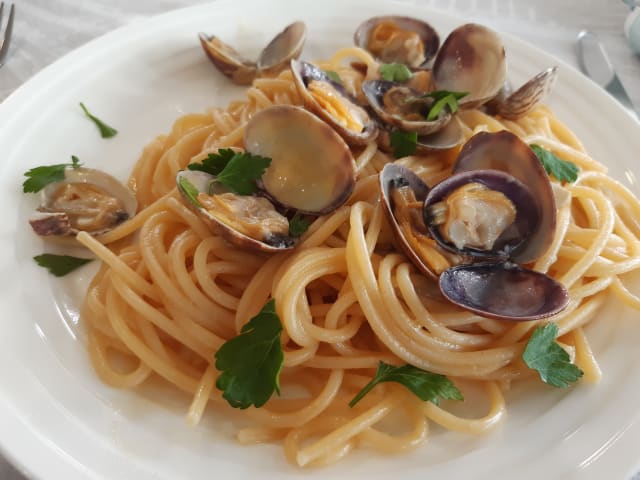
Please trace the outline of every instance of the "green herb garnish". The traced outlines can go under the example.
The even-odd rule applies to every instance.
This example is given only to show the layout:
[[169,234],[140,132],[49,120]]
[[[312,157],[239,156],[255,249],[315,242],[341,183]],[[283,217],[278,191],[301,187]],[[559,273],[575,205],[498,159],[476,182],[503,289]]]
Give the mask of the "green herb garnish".
[[427,121],[432,121],[436,119],[444,108],[448,107],[451,114],[454,113],[458,110],[458,100],[468,95],[468,92],[455,92],[444,90],[435,90],[422,96],[425,98],[431,98],[435,99],[426,116]]
[[66,255],[44,254],[33,257],[38,265],[49,270],[49,272],[57,277],[61,277],[92,261],[92,259],[75,257]]
[[197,188],[188,180],[182,176],[181,176],[178,182],[179,186],[182,191],[193,205],[199,208],[202,208],[202,204],[197,199],[199,192]]
[[416,132],[406,132],[399,130],[395,130],[390,133],[390,144],[395,158],[401,158],[415,153],[417,146],[417,140],[418,136]]
[[560,181],[573,182],[577,180],[579,169],[573,162],[563,160],[551,152],[535,144],[531,144],[530,147],[541,162],[547,173],[554,176]]
[[326,70],[328,71],[324,71],[324,72],[330,80],[337,83],[342,85],[342,80],[338,73],[336,71]]
[[104,122],[89,112],[88,110],[82,102],[78,103],[82,109],[87,117],[95,123],[99,130],[102,138],[111,138],[117,134],[117,130],[104,123]]
[[533,332],[528,342],[522,355],[522,358],[528,367],[537,371],[542,381],[558,388],[565,388],[583,376],[583,371],[578,367],[570,362],[569,354],[555,341],[558,334],[558,326],[554,323],[546,323],[548,324],[538,326]]
[[233,408],[247,409],[251,404],[258,408],[265,404],[275,391],[280,395],[279,377],[283,364],[284,357],[281,342],[282,327],[278,316],[275,310],[275,299],[266,303],[262,310],[243,327],[240,335],[224,343],[215,355],[216,361],[215,366],[221,373],[216,382],[216,387],[223,392],[223,396]]
[[412,78],[412,73],[410,69],[404,64],[398,63],[380,64],[379,71],[381,76],[384,80],[389,81],[400,82],[404,82]]
[[353,407],[375,386],[380,383],[387,382],[396,382],[401,384],[411,391],[422,400],[438,404],[440,399],[444,399],[463,400],[463,395],[451,381],[445,376],[425,371],[408,364],[398,367],[381,362],[380,360],[377,371],[373,379],[350,401],[349,406]]
[[236,152],[231,149],[221,149],[215,154],[210,154],[205,158],[201,164],[195,163],[189,164],[187,168],[191,170],[204,171],[216,177],[215,181],[224,185],[233,192],[242,195],[249,195],[255,193],[257,190],[256,180],[260,178],[271,163],[271,159],[266,157],[257,156],[247,152]]
[[29,178],[22,183],[24,193],[35,193],[41,190],[49,184],[62,181],[65,179],[65,169],[69,167],[76,169],[80,167],[79,159],[75,156],[72,156],[72,163],[43,166],[33,168],[24,173],[24,175]]
[[297,211],[289,222],[289,235],[294,237],[298,237],[305,233],[309,227],[311,223],[309,219],[302,217]]

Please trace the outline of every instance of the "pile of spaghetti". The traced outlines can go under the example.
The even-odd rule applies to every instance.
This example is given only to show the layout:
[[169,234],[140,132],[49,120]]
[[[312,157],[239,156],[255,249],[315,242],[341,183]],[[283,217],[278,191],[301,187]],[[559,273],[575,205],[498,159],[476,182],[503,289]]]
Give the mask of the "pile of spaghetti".
[[[378,174],[385,164],[396,161],[412,169],[431,186],[449,175],[457,150],[396,159],[378,149],[375,141],[352,150],[357,166],[357,186],[346,204],[313,222],[294,250],[267,256],[233,247],[209,229],[178,195],[175,180],[178,171],[223,147],[242,147],[244,126],[253,113],[276,104],[302,105],[289,70],[274,78],[259,78],[248,88],[246,100],[177,119],[169,134],[160,136],[145,148],[128,181],[141,206],[135,218],[97,239],[81,233],[78,238],[104,262],[88,291],[80,316],[88,329],[90,358],[101,380],[114,387],[133,388],[156,375],[169,385],[194,397],[186,419],[196,424],[207,408],[231,409],[216,387],[215,353],[273,298],[283,329],[284,366],[279,379],[283,396],[274,396],[262,407],[241,411],[253,425],[238,432],[240,443],[281,442],[289,462],[303,466],[335,462],[357,446],[390,453],[416,447],[427,439],[430,421],[459,432],[482,433],[497,425],[505,415],[504,392],[513,381],[535,375],[521,360],[523,349],[538,321],[512,322],[482,318],[442,300],[433,281],[420,274],[395,245],[379,199]],[[558,340],[585,374],[582,381],[596,382],[601,374],[582,327],[594,319],[610,292],[633,308],[640,308],[640,300],[626,288],[620,276],[640,267],[640,230],[633,218],[640,218],[640,204],[627,189],[606,175],[604,167],[588,156],[579,140],[544,106],[515,121],[505,121],[474,109],[459,112],[466,139],[480,131],[509,130],[529,144],[537,144],[580,167],[577,181],[564,185],[572,199],[559,209],[554,240],[549,250],[530,268],[550,274],[568,289],[571,303],[559,314],[547,320],[558,325]],[[380,384],[352,409],[348,402],[370,381],[380,361],[393,365],[406,364],[449,377],[463,393],[470,389],[486,393],[487,414],[478,418],[464,418],[447,411],[447,403],[424,402],[397,383]],[[378,66],[369,54],[357,48],[347,48],[319,67],[337,72],[348,91],[358,92],[364,74],[348,66],[353,59],[376,71]],[[380,421],[390,414],[402,420],[392,432],[380,427]],[[112,351],[131,360],[127,370],[112,359]]]

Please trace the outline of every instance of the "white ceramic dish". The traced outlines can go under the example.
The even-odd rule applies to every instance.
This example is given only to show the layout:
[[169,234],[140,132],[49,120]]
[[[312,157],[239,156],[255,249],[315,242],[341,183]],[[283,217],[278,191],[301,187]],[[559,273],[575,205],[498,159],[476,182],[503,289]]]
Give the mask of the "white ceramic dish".
[[[405,2],[373,1],[272,2],[224,1],[174,12],[117,30],[64,57],[27,82],[0,106],[0,205],[4,206],[0,234],[0,358],[0,446],[10,458],[37,478],[195,479],[217,477],[304,478],[389,478],[401,470],[403,478],[605,478],[625,478],[640,461],[637,446],[640,442],[640,335],[639,314],[610,303],[601,313],[601,321],[589,330],[605,376],[599,386],[581,385],[564,392],[536,384],[518,386],[510,395],[507,424],[487,437],[472,437],[434,429],[429,444],[405,455],[379,457],[365,450],[326,470],[300,472],[286,463],[278,446],[240,447],[233,438],[233,420],[211,412],[197,428],[187,427],[182,418],[190,400],[151,386],[138,392],[112,390],[99,383],[87,360],[84,334],[77,314],[85,286],[95,270],[95,264],[63,280],[52,278],[30,259],[44,249],[43,243],[32,234],[25,221],[36,200],[21,193],[22,173],[33,166],[65,162],[74,153],[88,166],[102,168],[124,180],[143,146],[157,134],[167,131],[175,117],[243,95],[215,71],[201,51],[196,36],[198,31],[214,32],[251,55],[288,22],[301,18],[308,23],[308,39],[303,58],[323,58],[342,45],[350,44],[352,31],[364,18],[383,13],[408,13],[428,19],[443,36],[462,21]],[[581,137],[591,153],[609,166],[613,175],[638,191],[634,176],[640,144],[640,126],[594,84],[554,58],[518,40],[505,36],[511,78],[516,84],[551,64],[560,64],[560,76],[550,102],[560,117]],[[77,102],[82,101],[121,132],[112,140],[101,140],[92,124],[83,117]]]

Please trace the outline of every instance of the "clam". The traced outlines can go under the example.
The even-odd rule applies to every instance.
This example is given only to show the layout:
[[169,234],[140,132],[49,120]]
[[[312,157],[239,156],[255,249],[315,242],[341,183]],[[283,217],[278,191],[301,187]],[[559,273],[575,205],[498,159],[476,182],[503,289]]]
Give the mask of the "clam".
[[372,80],[362,83],[362,89],[369,104],[374,111],[383,122],[408,132],[416,132],[421,135],[429,135],[443,128],[452,119],[452,114],[446,109],[442,109],[434,120],[427,120],[428,112],[435,100],[429,97],[425,97],[423,93],[404,85],[389,81],[381,80]]
[[472,108],[480,105],[495,97],[503,85],[506,74],[506,63],[504,47],[498,35],[491,30],[483,26],[471,23],[460,26],[451,32],[436,55],[433,67],[432,82],[436,90],[446,90],[456,92],[468,92],[467,96],[458,101],[461,107]]
[[245,149],[252,154],[270,158],[271,163],[258,182],[259,191],[252,195],[238,195],[228,190],[212,175],[205,172],[188,170],[180,171],[176,178],[178,189],[189,206],[205,221],[212,231],[220,234],[233,244],[260,251],[273,253],[293,248],[298,240],[289,234],[289,222],[284,213],[291,210],[304,214],[319,215],[331,212],[347,200],[355,185],[355,162],[348,146],[334,130],[316,116],[299,107],[288,105],[272,106],[259,112],[250,119],[245,128],[244,141]]
[[289,235],[289,226],[288,219],[277,211],[272,203],[264,197],[251,195],[237,195],[226,190],[216,183],[216,178],[208,173],[199,171],[184,170],[177,173],[176,182],[179,191],[185,199],[187,204],[200,216],[212,231],[221,235],[228,241],[238,246],[260,251],[273,253],[293,248],[296,239]]
[[439,44],[439,37],[436,31],[427,23],[417,19],[401,16],[381,16],[371,18],[363,22],[357,29],[354,35],[354,40],[356,45],[370,52],[375,58],[384,63],[401,63],[413,68],[422,68],[431,60],[438,50]]
[[507,119],[517,119],[533,110],[548,93],[552,88],[557,77],[557,67],[553,66],[539,73],[513,92],[508,82],[506,82],[493,100],[487,104],[489,110]]
[[[515,321],[533,320],[553,315],[565,308],[568,302],[568,293],[562,285],[547,275],[527,269],[522,265],[534,260],[544,252],[554,236],[556,210],[548,176],[529,147],[508,131],[495,134],[481,133],[471,138],[459,153],[453,175],[429,189],[409,170],[393,165],[386,166],[380,175],[383,202],[393,230],[407,256],[419,269],[432,277],[437,276],[442,294],[453,303],[483,316]],[[404,203],[404,210],[397,207]]]
[[246,125],[244,137],[245,149],[254,154],[271,158],[272,162],[260,180],[260,186],[268,197],[283,208],[296,210],[302,213],[314,215],[326,214],[336,209],[348,199],[355,185],[355,162],[347,144],[332,128],[316,116],[302,108],[288,105],[272,106],[256,113]]
[[[429,135],[418,135],[416,143],[416,154],[425,154],[434,151],[446,150],[454,148],[461,144],[464,140],[464,136],[462,128],[458,119],[454,116],[443,128]],[[383,127],[379,127],[380,131],[377,140],[379,147],[386,152],[391,152],[392,148],[390,142],[390,129]]]
[[73,239],[78,232],[83,231],[95,236],[105,233],[136,214],[137,202],[132,192],[114,177],[102,171],[82,167],[70,168],[64,169],[64,180],[49,184],[40,192],[41,202],[36,213],[29,221],[36,234],[51,239]]
[[297,89],[301,96],[306,108],[315,113],[325,121],[349,143],[356,145],[363,145],[375,138],[378,132],[377,126],[367,111],[357,104],[356,100],[348,94],[342,85],[330,79],[326,72],[309,62],[292,60],[290,66]]
[[200,33],[199,37],[202,47],[209,58],[220,71],[238,85],[250,85],[256,76],[265,75],[275,75],[288,66],[291,59],[296,58],[301,54],[306,36],[306,28],[304,22],[294,22],[274,37],[262,51],[257,61],[253,62],[243,57],[232,47],[216,37]]

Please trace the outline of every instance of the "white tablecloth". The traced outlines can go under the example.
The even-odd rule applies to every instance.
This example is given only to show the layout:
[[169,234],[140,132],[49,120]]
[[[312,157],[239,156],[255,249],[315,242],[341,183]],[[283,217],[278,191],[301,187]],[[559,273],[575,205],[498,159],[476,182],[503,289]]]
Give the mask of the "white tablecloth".
[[[478,21],[501,31],[514,34],[561,58],[571,64],[576,65],[574,42],[577,33],[582,29],[592,30],[600,36],[608,50],[612,61],[633,102],[640,107],[640,58],[632,53],[624,38],[623,31],[624,20],[629,10],[620,0],[421,0],[424,5],[455,13],[463,21]],[[25,81],[44,67],[84,43],[122,25],[173,9],[207,2],[200,0],[14,0],[17,6],[13,40],[6,65],[0,69],[0,102],[8,96]],[[17,472],[0,455],[0,480],[23,480],[23,476]]]

